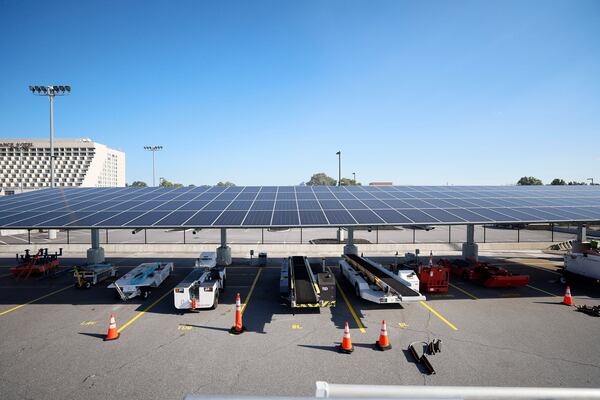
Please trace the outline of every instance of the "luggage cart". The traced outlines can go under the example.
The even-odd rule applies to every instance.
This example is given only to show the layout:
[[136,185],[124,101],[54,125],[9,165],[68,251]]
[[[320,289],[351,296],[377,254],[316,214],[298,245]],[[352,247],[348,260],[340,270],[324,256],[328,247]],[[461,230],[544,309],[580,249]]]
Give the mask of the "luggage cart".
[[118,275],[118,267],[109,263],[100,263],[98,264],[94,264],[76,267],[74,269],[75,287],[88,289],[96,285],[100,282],[111,279],[116,279]]

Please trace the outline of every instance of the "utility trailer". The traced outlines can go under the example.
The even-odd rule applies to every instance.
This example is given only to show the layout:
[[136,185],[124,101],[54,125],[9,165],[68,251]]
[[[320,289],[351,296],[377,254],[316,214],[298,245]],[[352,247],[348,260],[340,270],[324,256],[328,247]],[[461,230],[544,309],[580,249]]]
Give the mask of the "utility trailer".
[[118,275],[118,267],[109,263],[99,263],[97,264],[93,264],[76,267],[74,269],[75,286],[78,288],[83,288],[88,289],[96,285],[100,282],[111,279],[116,279]]
[[48,248],[39,249],[37,253],[32,255],[29,249],[25,249],[25,254],[17,254],[16,258],[18,265],[9,269],[17,280],[22,279],[27,279],[32,275],[43,276],[50,275],[51,272],[59,267],[59,261],[58,257],[62,256],[62,248],[53,254],[49,254]]
[[173,263],[153,262],[151,263],[143,263],[136,267],[113,283],[108,286],[108,288],[114,288],[120,298],[124,301],[139,296],[145,299],[150,295],[152,289],[160,286],[165,279],[173,273]]
[[398,304],[403,303],[411,303],[426,300],[426,297],[419,292],[419,280],[415,272],[409,269],[400,269],[395,273],[387,270],[383,266],[368,259],[354,255],[345,255],[339,262],[339,266],[343,276],[347,279],[354,288],[357,296],[364,299],[375,303],[384,304],[394,303]]
[[331,271],[325,271],[324,267],[319,264],[310,264],[307,257],[299,256],[293,256],[283,260],[281,269],[280,280],[280,295],[289,303],[292,308],[303,308],[336,307],[336,288],[335,279]]
[[224,290],[226,278],[226,269],[216,265],[216,252],[202,252],[195,263],[195,267],[174,289],[174,306],[178,309],[187,309],[194,310],[204,308],[208,308],[213,309],[217,307],[220,293]]
[[579,277],[600,283],[600,253],[597,240],[590,243],[576,243],[572,250],[564,256],[563,276],[561,278],[561,283],[566,283],[574,278]]
[[460,259],[449,260],[451,259],[440,259],[437,264],[449,267],[453,274],[464,279],[481,285],[485,287],[495,288],[506,287],[522,287],[529,285],[529,276],[516,274],[510,272],[504,268],[496,267],[484,262],[477,262]]

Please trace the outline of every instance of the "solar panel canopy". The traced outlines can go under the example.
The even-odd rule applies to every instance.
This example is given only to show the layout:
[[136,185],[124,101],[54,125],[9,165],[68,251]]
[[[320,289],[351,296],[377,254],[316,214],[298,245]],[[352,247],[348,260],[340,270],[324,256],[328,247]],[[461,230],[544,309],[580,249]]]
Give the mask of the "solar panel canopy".
[[212,228],[322,227],[437,225],[509,223],[594,222],[600,221],[600,187],[596,186],[344,186],[340,187],[318,186],[237,186],[233,187],[204,186],[180,188],[62,188],[46,189],[0,198],[0,229],[33,228]]

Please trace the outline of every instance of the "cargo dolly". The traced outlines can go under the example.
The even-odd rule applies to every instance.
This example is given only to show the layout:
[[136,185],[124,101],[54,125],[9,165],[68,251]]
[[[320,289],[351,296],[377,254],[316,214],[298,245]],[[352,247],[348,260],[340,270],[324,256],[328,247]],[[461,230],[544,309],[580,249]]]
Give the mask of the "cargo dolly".
[[116,279],[118,275],[118,267],[109,263],[101,263],[97,264],[92,264],[83,266],[75,267],[74,270],[75,287],[88,289],[96,285],[100,282],[110,279]]
[[524,275],[514,274],[503,268],[492,266],[484,262],[475,262],[471,260],[456,259],[452,260],[448,259],[440,259],[437,264],[449,267],[453,274],[464,279],[481,285],[485,287],[495,288],[504,287],[520,287],[527,286],[529,282],[529,275]]
[[170,276],[173,270],[173,263],[154,262],[150,263],[145,263],[141,264],[107,287],[116,289],[118,297],[124,301],[139,296],[145,299],[150,295],[152,289],[160,286],[165,279]]
[[16,257],[18,265],[10,269],[11,272],[17,280],[29,278],[32,275],[40,275],[44,276],[50,274],[52,270],[56,269],[59,265],[59,261],[58,257],[62,255],[62,248],[53,254],[49,254],[48,249],[44,248],[45,249],[39,249],[37,253],[33,255],[31,254],[29,249],[25,249],[25,254],[17,254]]
[[354,255],[344,255],[339,264],[342,274],[354,287],[357,296],[366,300],[381,304],[386,303],[408,303],[422,301],[426,299],[419,291],[419,279],[414,271],[401,269],[394,273],[385,269],[382,265],[365,258]]
[[336,292],[335,279],[331,271],[314,273],[313,268],[316,271],[322,268],[321,265],[315,264],[311,265],[306,257],[300,256],[293,256],[283,260],[282,265],[280,279],[280,290],[282,297],[288,301],[292,308],[304,308],[335,307],[336,303]]

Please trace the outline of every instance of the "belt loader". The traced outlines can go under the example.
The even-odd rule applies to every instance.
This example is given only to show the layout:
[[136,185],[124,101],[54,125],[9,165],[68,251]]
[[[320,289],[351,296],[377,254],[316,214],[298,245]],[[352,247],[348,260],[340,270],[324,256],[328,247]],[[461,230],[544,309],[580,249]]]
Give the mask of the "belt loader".
[[339,266],[343,276],[347,279],[354,288],[357,296],[366,300],[376,303],[382,304],[397,303],[395,304],[416,302],[426,300],[426,297],[419,292],[419,279],[414,271],[401,269],[394,273],[385,269],[382,265],[365,258],[354,255],[345,255],[339,262]]
[[173,263],[154,262],[152,263],[145,263],[141,264],[107,287],[116,289],[118,296],[124,301],[139,296],[145,299],[150,295],[152,288],[159,287],[166,278],[170,276],[173,271]]
[[216,265],[216,252],[203,252],[196,261],[194,269],[187,275],[185,279],[174,288],[174,306],[178,309],[189,309],[194,310],[202,308],[208,308],[213,309],[218,306],[220,292],[224,291],[226,278],[226,268]]
[[[334,275],[329,271],[324,271],[320,264],[311,264],[306,257],[300,256],[293,256],[283,260],[281,269],[280,282],[280,295],[289,303],[292,308],[304,308],[335,307],[336,303],[336,287]],[[319,270],[323,271],[315,273]]]

